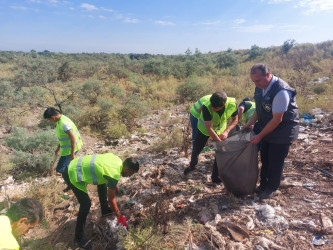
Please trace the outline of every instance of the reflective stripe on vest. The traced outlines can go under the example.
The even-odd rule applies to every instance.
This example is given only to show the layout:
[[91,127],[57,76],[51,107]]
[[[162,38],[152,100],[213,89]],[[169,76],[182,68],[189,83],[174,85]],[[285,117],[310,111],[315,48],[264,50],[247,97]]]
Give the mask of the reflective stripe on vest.
[[68,135],[64,130],[64,126],[67,125],[71,128],[75,137],[76,143],[75,152],[79,150],[82,146],[82,142],[79,131],[78,130],[74,123],[67,117],[65,115],[61,115],[60,119],[57,123],[56,129],[58,140],[59,138],[60,150],[60,155],[63,156],[70,155],[71,153],[71,143],[70,139]]
[[68,168],[68,172],[71,183],[76,187],[81,190],[87,193],[86,185],[89,184],[99,185],[102,184],[107,183],[107,178],[106,180],[105,175],[114,179],[119,180],[120,175],[122,170],[122,162],[120,158],[110,153],[101,154],[82,156],[80,158],[76,158],[72,160]]
[[203,103],[204,103],[209,100],[210,100],[211,95],[207,95],[201,98],[191,107],[190,112],[194,117],[198,119],[200,116],[201,111],[199,111],[202,107]]
[[[226,129],[227,125],[227,121],[236,110],[237,112],[237,107],[235,98],[227,97],[227,101],[226,101],[224,113],[220,116],[219,116],[217,112],[212,111],[210,101],[205,102],[203,105],[205,105],[208,109],[212,117],[213,126],[213,130],[219,135]],[[201,112],[199,119],[198,128],[200,132],[209,137],[209,133],[207,131],[202,113]]]
[[245,123],[248,123],[254,113],[255,109],[255,102],[246,101],[246,102],[251,103],[251,107],[245,112],[243,113],[242,118],[244,121],[245,119]]

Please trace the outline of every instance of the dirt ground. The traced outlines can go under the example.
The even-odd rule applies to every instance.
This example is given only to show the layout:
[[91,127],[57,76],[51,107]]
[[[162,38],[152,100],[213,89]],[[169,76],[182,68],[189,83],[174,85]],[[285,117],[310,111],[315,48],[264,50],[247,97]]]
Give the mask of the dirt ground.
[[[125,190],[125,194],[117,199],[121,211],[129,220],[129,224],[135,226],[152,214],[159,223],[161,229],[167,234],[169,225],[183,222],[186,218],[191,218],[193,222],[205,224],[206,237],[193,239],[190,246],[188,238],[183,246],[169,247],[180,249],[234,249],[333,249],[333,228],[332,224],[333,214],[333,120],[311,124],[302,124],[298,140],[292,145],[285,163],[283,178],[279,189],[273,198],[261,202],[255,195],[237,197],[228,192],[223,186],[210,183],[210,176],[215,153],[213,150],[201,153],[196,170],[185,177],[182,170],[189,165],[189,157],[185,157],[184,149],[174,148],[157,152],[152,150],[152,146],[163,142],[160,133],[172,133],[173,128],[182,127],[185,131],[187,124],[187,114],[181,106],[170,111],[169,122],[158,122],[164,111],[157,112],[152,116],[139,122],[138,126],[149,132],[132,135],[131,139],[119,139],[109,146],[102,140],[83,135],[84,147],[80,155],[107,152],[112,152],[118,155],[136,155],[143,165],[138,174],[130,178],[121,178],[119,185]],[[64,193],[60,190],[66,186],[62,185],[58,192],[66,198],[51,211],[48,226],[39,226],[25,237],[25,243],[32,249],[31,241],[40,249],[73,249],[78,248],[73,241],[78,204],[72,192]],[[115,249],[115,242],[110,240],[109,222],[112,218],[101,218],[96,187],[90,185],[89,194],[92,200],[91,211],[88,218],[85,233],[94,240],[94,249]],[[208,148],[213,149],[210,142]],[[63,180],[58,176],[59,182]]]

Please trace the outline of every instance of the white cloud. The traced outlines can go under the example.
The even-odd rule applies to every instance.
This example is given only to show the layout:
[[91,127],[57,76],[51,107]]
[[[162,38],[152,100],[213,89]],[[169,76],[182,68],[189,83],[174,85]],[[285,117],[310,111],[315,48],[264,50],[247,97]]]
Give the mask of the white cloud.
[[124,22],[129,23],[137,23],[140,21],[138,19],[132,18],[126,18],[125,17]]
[[306,13],[321,12],[333,12],[333,1],[331,0],[299,0],[295,5],[295,7],[306,8]]
[[87,10],[88,11],[98,10],[98,8],[93,5],[86,3],[84,3],[80,5],[80,7]]
[[238,30],[240,31],[247,32],[258,33],[267,32],[273,29],[274,27],[274,25],[264,25],[261,24],[257,25],[248,26],[238,27],[233,27],[233,28]]
[[222,22],[218,21],[208,21],[204,22],[201,22],[198,24],[210,26],[213,25],[218,25]]
[[261,2],[266,2],[269,4],[280,4],[289,2],[293,4],[293,7],[297,8],[301,8],[305,9],[305,13],[309,14],[315,12],[333,12],[333,1],[331,0],[293,0],[295,1],[289,0],[261,0]]
[[159,25],[166,26],[170,26],[174,25],[174,23],[169,21],[156,20],[155,23]]
[[234,22],[238,24],[241,24],[246,22],[246,20],[244,19],[235,19]]
[[29,8],[22,6],[10,6],[10,8],[17,10],[26,10]]
[[106,19],[108,18],[102,15],[97,16],[101,19]]
[[105,8],[103,7],[102,7],[99,9],[109,12],[114,12],[114,10]]

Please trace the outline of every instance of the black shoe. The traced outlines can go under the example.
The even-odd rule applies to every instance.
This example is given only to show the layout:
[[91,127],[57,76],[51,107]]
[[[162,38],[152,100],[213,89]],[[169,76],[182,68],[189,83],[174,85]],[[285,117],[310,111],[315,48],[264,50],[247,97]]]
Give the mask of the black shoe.
[[265,188],[263,186],[259,186],[255,191],[256,194],[259,195],[263,192],[264,192]]
[[222,182],[220,178],[215,176],[212,176],[211,179],[212,182],[216,184],[221,184]]
[[114,212],[108,207],[107,209],[102,209],[102,217],[105,217],[110,215]]
[[187,167],[189,168],[185,168],[184,173],[184,175],[186,175],[190,172],[194,170],[194,168]]
[[63,188],[63,192],[68,192],[68,191],[72,189],[70,188],[72,187],[68,186],[64,189]]
[[259,196],[259,198],[260,200],[269,199],[273,197],[274,195],[274,191],[267,189],[265,189]]
[[92,249],[93,247],[92,241],[90,240],[88,240],[83,237],[80,239],[75,239],[76,243],[78,244],[80,248],[87,249]]

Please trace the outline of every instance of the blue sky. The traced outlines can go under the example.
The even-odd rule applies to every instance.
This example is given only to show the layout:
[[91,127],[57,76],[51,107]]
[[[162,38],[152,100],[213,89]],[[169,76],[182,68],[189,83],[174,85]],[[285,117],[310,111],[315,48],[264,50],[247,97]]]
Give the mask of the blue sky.
[[255,44],[261,47],[278,46],[288,39],[295,39],[297,43],[316,43],[333,39],[333,0],[108,0],[20,0],[0,0],[0,50],[29,51],[33,49],[39,51],[48,50],[54,52],[74,53],[82,52],[129,53],[172,54],[183,54],[189,47],[193,52],[197,47],[202,53],[223,51],[229,49],[249,49]]

